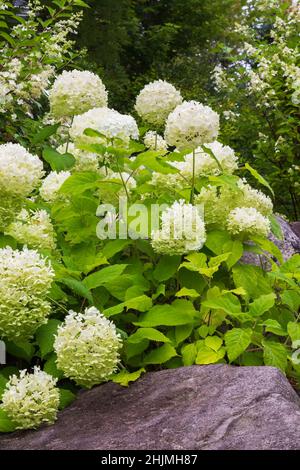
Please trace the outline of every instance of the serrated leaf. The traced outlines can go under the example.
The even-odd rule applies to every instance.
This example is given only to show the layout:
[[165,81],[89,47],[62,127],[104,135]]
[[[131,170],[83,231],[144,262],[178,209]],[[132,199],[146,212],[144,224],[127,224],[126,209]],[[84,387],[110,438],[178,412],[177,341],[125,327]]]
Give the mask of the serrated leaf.
[[43,158],[50,166],[53,171],[60,171],[70,169],[75,163],[75,158],[70,154],[61,154],[55,150],[49,147],[46,147],[43,151]]
[[269,189],[269,190],[272,194],[274,197],[274,192],[270,185],[269,184],[255,169],[251,167],[249,163],[245,163],[245,167],[258,182]]
[[200,294],[194,289],[189,289],[185,287],[181,288],[176,294],[176,297],[181,297],[188,296],[186,297],[196,298],[200,296]]
[[130,336],[128,337],[127,342],[130,343],[135,343],[139,342],[144,339],[146,339],[159,342],[168,343],[170,342],[170,339],[166,337],[163,333],[153,328],[140,328],[134,333]]
[[226,332],[224,336],[227,353],[230,362],[231,362],[241,355],[247,348],[251,344],[252,330],[250,329],[234,328]]
[[274,305],[275,303],[276,297],[277,296],[273,293],[265,295],[262,295],[249,304],[249,313],[255,317],[258,317],[269,311]]
[[29,364],[33,356],[35,348],[34,347],[29,341],[20,341],[16,342],[6,341],[6,351],[13,356],[26,360]]
[[162,346],[149,352],[144,358],[144,363],[147,364],[162,364],[168,361],[169,360],[173,357],[178,356],[178,355],[174,347],[167,343]]
[[126,370],[122,370],[118,373],[111,376],[110,379],[112,382],[120,384],[122,386],[127,387],[129,384],[129,382],[133,382],[139,379],[142,374],[142,373],[146,372],[145,368],[140,368],[140,369],[134,372],[129,372]]
[[287,325],[287,330],[290,337],[292,341],[292,347],[295,348],[299,347],[300,345],[300,324],[295,322],[289,322]]
[[146,295],[142,295],[137,297],[126,300],[124,303],[127,308],[128,309],[132,309],[136,310],[140,312],[145,312],[151,308],[152,306],[152,299]]
[[184,366],[189,366],[194,365],[197,354],[197,347],[195,343],[189,343],[191,344],[186,344],[182,346],[181,353]]
[[65,285],[76,294],[80,297],[87,299],[90,304],[93,304],[93,298],[88,288],[82,282],[70,277],[66,278],[60,278],[57,282],[61,283]]
[[276,367],[280,369],[285,372],[287,365],[287,351],[284,345],[280,343],[264,339],[262,343],[264,350],[264,361],[265,365]]
[[193,322],[193,315],[189,312],[181,311],[175,307],[171,305],[166,304],[164,305],[157,305],[153,307],[146,313],[140,317],[138,322],[134,322],[134,325],[138,326],[147,327],[151,327],[163,325],[166,326],[171,326],[184,325]]
[[223,341],[220,337],[216,336],[207,336],[204,341],[205,345],[217,352],[221,347],[223,343]]
[[90,275],[84,279],[83,284],[89,289],[93,289],[106,284],[120,277],[126,268],[128,264],[118,264],[106,267],[97,272]]
[[63,372],[58,369],[56,363],[57,358],[56,354],[53,353],[49,358],[44,365],[44,366],[43,370],[46,372],[59,380],[63,378],[64,375]]
[[59,320],[54,319],[50,319],[46,324],[39,327],[36,333],[36,340],[38,345],[40,349],[42,358],[43,358],[48,354],[53,351],[53,345],[55,340],[54,336],[57,332],[58,326],[63,323]]
[[153,272],[153,278],[160,282],[165,281],[171,278],[177,271],[180,264],[181,258],[180,256],[171,256],[165,255],[161,257],[160,257],[159,261],[156,267]]
[[209,347],[203,342],[203,343],[198,346],[198,350],[196,358],[195,363],[201,365],[212,364],[217,362],[223,358],[225,354],[225,348],[222,348],[217,351],[214,350]]

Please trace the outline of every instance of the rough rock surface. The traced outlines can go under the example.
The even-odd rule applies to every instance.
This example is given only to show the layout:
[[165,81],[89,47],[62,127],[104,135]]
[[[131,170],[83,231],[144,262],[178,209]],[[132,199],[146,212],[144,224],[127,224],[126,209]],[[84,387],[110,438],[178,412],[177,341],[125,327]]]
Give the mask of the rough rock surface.
[[237,367],[219,364],[220,365],[194,366],[149,373],[128,388],[122,388],[118,385],[110,383],[95,388],[80,395],[75,403],[60,413],[58,420],[54,425],[35,431],[18,432],[0,437],[0,449],[91,449],[96,450],[141,449],[145,450],[164,449],[210,450],[215,449],[300,449],[300,399],[280,371],[271,367]]
[[[289,223],[281,217],[277,215],[277,219],[281,227],[282,232],[283,236],[283,240],[279,240],[272,234],[270,234],[269,238],[281,251],[283,255],[283,259],[286,260],[296,253],[300,253],[300,235],[298,236],[297,232],[294,225]],[[259,256],[251,252],[247,252],[243,255],[242,260],[244,263],[251,264],[260,265],[260,261]],[[293,224],[299,224],[298,229],[300,232],[300,223],[297,222]],[[268,263],[266,262],[266,266],[267,269]]]
[[300,240],[300,221],[296,221],[291,223],[291,227],[294,232],[299,238]]

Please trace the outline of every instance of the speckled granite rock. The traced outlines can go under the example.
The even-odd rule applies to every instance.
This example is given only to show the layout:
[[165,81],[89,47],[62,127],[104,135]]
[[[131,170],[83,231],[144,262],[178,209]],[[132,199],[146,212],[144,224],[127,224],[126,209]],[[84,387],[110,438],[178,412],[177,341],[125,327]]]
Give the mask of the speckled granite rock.
[[236,367],[219,364],[220,365],[195,366],[149,373],[128,388],[122,388],[118,385],[110,383],[95,388],[80,395],[75,403],[60,413],[56,424],[36,431],[18,432],[0,437],[0,449],[87,449],[102,450],[113,449],[174,450],[186,449],[190,450],[215,449],[300,449],[300,399],[280,371],[271,367]]
[[290,224],[293,231],[299,238],[300,240],[300,221],[295,221],[297,222],[293,222]]

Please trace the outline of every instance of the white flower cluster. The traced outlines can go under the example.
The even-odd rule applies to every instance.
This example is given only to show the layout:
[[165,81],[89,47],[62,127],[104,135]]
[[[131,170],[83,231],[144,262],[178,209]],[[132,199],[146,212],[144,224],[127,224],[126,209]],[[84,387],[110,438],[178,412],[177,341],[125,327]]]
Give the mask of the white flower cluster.
[[43,200],[47,202],[53,202],[59,198],[60,196],[58,192],[63,183],[68,179],[71,174],[69,171],[63,171],[59,172],[51,171],[43,181],[40,190],[40,194]]
[[54,274],[50,264],[45,258],[41,257],[37,251],[24,248],[20,251],[7,247],[0,249],[0,296],[1,300],[0,309],[0,336],[4,337],[10,340],[20,340],[30,338],[41,324],[45,323],[51,309],[51,304],[45,299],[50,289]]
[[64,322],[59,328],[55,338],[54,347],[57,354],[57,365],[59,369],[63,371],[65,376],[73,380],[79,385],[88,388],[107,380],[111,374],[115,372],[119,361],[119,352],[121,345],[121,339],[114,324],[110,321],[94,307],[86,308],[84,314],[70,311]]
[[44,173],[43,170],[43,165],[41,161],[38,157],[31,154],[23,147],[20,144],[8,143],[0,145],[0,194],[8,194],[22,198],[28,196],[37,186]]
[[135,109],[141,118],[150,123],[155,125],[159,125],[163,124],[168,116],[178,105],[182,103],[182,97],[179,91],[174,86],[167,82],[162,80],[157,80],[146,85],[140,92],[136,99]]
[[12,375],[6,385],[2,398],[2,404],[0,408],[4,410],[15,425],[17,429],[34,429],[43,424],[52,424],[56,420],[60,397],[58,388],[55,387],[57,380],[45,372],[41,371],[39,367],[35,366],[33,374],[30,374],[25,370],[20,371],[20,376]]
[[202,218],[199,214],[199,208],[190,204],[186,204],[184,200],[175,201],[175,202],[172,206],[162,212],[161,219],[161,229],[153,231],[151,235],[151,243],[154,250],[158,253],[172,255],[182,255],[192,251],[200,250],[204,245],[206,238],[205,226]]
[[107,105],[107,92],[105,87],[100,78],[96,75],[88,71],[82,71],[75,70],[71,71],[64,71],[55,81],[49,93],[50,108],[52,115],[58,118],[69,116],[73,116],[84,113],[89,110],[96,107],[102,107]]
[[158,134],[154,131],[149,131],[145,134],[144,138],[144,142],[145,146],[151,150],[155,150],[165,152],[165,150],[166,152],[168,147],[166,142],[161,135]]
[[165,139],[169,145],[174,146],[180,149],[185,148],[192,148],[194,149],[201,145],[212,142],[217,138],[219,130],[219,115],[209,107],[195,101],[187,101],[176,107],[174,111],[168,116],[165,132]]
[[265,237],[269,234],[270,230],[270,222],[268,218],[263,216],[261,213],[254,208],[242,207],[237,207],[230,212],[228,217],[227,226],[228,231],[233,234],[241,234],[247,237],[256,236],[260,236]]
[[[233,150],[228,146],[223,146],[220,142],[216,141],[205,145],[213,154],[218,161],[221,167],[223,172],[231,174],[235,172],[238,168],[238,159]],[[198,147],[195,151],[195,176],[197,177],[201,176],[218,175],[222,172],[219,166],[215,159],[201,147]],[[176,167],[184,177],[190,179],[193,173],[193,154],[191,153],[184,157],[184,162],[173,162],[172,165]]]
[[75,142],[98,143],[102,138],[95,138],[84,135],[84,132],[88,127],[104,135],[108,139],[118,138],[125,144],[129,143],[130,138],[138,139],[139,133],[136,122],[132,116],[121,114],[115,110],[104,107],[91,109],[82,115],[75,116],[70,132],[70,135]]
[[6,230],[5,233],[13,237],[17,242],[37,249],[54,250],[56,246],[55,237],[55,233],[49,214],[44,210],[39,210],[35,212],[30,212],[23,208],[22,210],[14,222],[12,222]]
[[204,205],[205,221],[208,225],[216,224],[225,229],[227,225],[227,220],[231,211],[238,207],[249,208],[253,208],[264,217],[270,217],[273,210],[273,205],[271,199],[259,190],[256,190],[242,180],[238,180],[236,189],[226,186],[219,188],[209,185],[201,190],[199,195],[197,195],[195,199],[196,203]]

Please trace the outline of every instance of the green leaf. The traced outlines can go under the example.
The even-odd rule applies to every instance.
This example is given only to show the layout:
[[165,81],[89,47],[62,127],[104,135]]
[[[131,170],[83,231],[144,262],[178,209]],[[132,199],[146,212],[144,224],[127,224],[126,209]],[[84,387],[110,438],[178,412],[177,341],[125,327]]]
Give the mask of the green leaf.
[[250,329],[233,328],[233,329],[226,332],[224,338],[228,356],[230,363],[234,360],[244,352],[247,348],[251,342],[252,330]]
[[148,348],[149,344],[149,340],[145,339],[144,340],[140,340],[142,341],[138,343],[130,343],[127,341],[126,340],[124,348],[125,352],[126,358],[129,359],[140,354]]
[[207,235],[207,239],[205,243],[205,246],[211,250],[214,253],[218,255],[222,253],[223,251],[223,246],[227,243],[231,241],[231,237],[227,231],[220,231],[214,230],[216,231],[209,231]]
[[270,332],[276,335],[281,336],[287,336],[287,332],[283,329],[279,322],[273,319],[268,319],[263,322],[263,326],[265,326],[265,330],[266,332]]
[[1,399],[1,398],[6,387],[7,381],[8,383],[8,378],[3,376],[4,375],[0,374],[0,401]]
[[284,345],[280,343],[264,339],[262,343],[264,350],[263,356],[265,365],[277,367],[278,368],[285,372],[287,365],[287,351]]
[[271,294],[262,295],[249,304],[249,313],[255,317],[258,317],[269,311],[274,305],[275,304],[276,296],[274,293],[269,293]]
[[38,345],[40,349],[42,358],[44,358],[48,354],[53,351],[54,336],[57,332],[58,326],[63,323],[58,320],[54,319],[50,319],[46,324],[39,327],[36,333],[36,340]]
[[82,282],[70,277],[66,278],[60,278],[57,282],[64,284],[76,294],[80,297],[82,297],[88,300],[90,304],[93,304],[93,298],[88,288]]
[[214,350],[209,347],[203,342],[198,346],[198,350],[195,362],[196,364],[200,364],[202,365],[215,363],[219,361],[224,358],[225,352],[225,348],[222,348],[217,351]]
[[273,255],[280,263],[283,263],[283,258],[282,254],[280,250],[272,241],[265,238],[255,236],[251,236],[251,240],[255,242],[261,249],[266,251]]
[[146,339],[159,342],[168,343],[170,342],[170,339],[165,336],[164,334],[157,330],[153,328],[140,328],[134,333],[132,335],[128,337],[127,342],[130,343],[135,343],[139,342],[144,339]]
[[221,347],[223,343],[223,341],[220,337],[216,336],[207,336],[204,341],[205,345],[214,350],[214,351],[218,351]]
[[8,432],[12,432],[15,431],[16,427],[11,420],[4,409],[0,407],[0,432],[4,433]]
[[92,172],[79,172],[72,175],[64,182],[60,188],[59,192],[63,194],[71,195],[78,195],[82,194],[86,191],[97,187],[97,182],[99,179],[99,174]]
[[56,133],[58,129],[60,126],[59,122],[58,124],[50,125],[45,126],[32,137],[32,143],[34,144],[38,144],[43,142],[51,136]]
[[111,316],[116,315],[120,313],[122,313],[125,308],[125,303],[123,302],[121,303],[116,305],[112,307],[106,308],[108,309],[103,310],[103,314],[108,318]]
[[184,325],[193,322],[193,315],[189,312],[185,312],[178,309],[171,305],[166,304],[164,305],[157,305],[151,308],[148,312],[141,316],[138,322],[134,322],[134,325],[144,327],[152,327],[162,325],[167,326],[171,326]]
[[200,294],[194,289],[189,289],[185,287],[181,288],[176,294],[176,297],[181,297],[188,296],[186,297],[196,298],[200,296]]
[[180,344],[182,342],[186,339],[189,338],[192,333],[194,327],[193,324],[189,324],[185,325],[180,325],[175,327],[175,337],[176,345]]
[[232,269],[234,283],[237,288],[243,287],[249,296],[254,299],[262,295],[271,293],[273,291],[270,280],[266,277],[260,268],[256,266],[241,264],[236,264]]
[[154,270],[153,275],[154,279],[155,279],[160,282],[165,281],[169,279],[176,273],[178,268],[180,264],[181,258],[180,256],[171,256],[165,255],[160,258],[158,263],[155,269]]
[[43,156],[44,160],[48,163],[53,171],[58,171],[66,170],[74,166],[75,162],[75,158],[70,154],[61,154],[55,150],[49,147],[46,147],[43,151]]
[[287,324],[287,330],[290,337],[292,341],[292,347],[295,348],[299,347],[300,345],[300,323],[290,322]]
[[151,308],[152,306],[152,299],[146,295],[142,295],[137,297],[126,300],[124,303],[127,308],[136,310],[140,312],[145,312]]
[[59,391],[59,396],[60,394],[59,401],[59,410],[62,410],[68,406],[76,399],[76,395],[69,390],[67,389],[60,388]]
[[178,355],[174,347],[167,343],[160,347],[151,351],[145,356],[144,361],[145,364],[162,364],[166,362],[173,357],[178,356]]
[[116,254],[123,250],[127,247],[133,243],[133,241],[131,240],[115,239],[117,240],[112,240],[107,242],[103,248],[103,255],[108,259],[112,257]]
[[197,354],[197,347],[195,343],[189,343],[191,344],[186,344],[182,346],[181,352],[184,366],[189,366],[194,365]]
[[90,275],[84,279],[83,283],[88,289],[92,289],[96,288],[100,286],[104,286],[111,281],[115,280],[121,276],[128,264],[117,264],[115,265],[106,267]]
[[0,238],[0,248],[4,248],[8,246],[12,247],[14,249],[18,248],[17,247],[17,242],[13,237],[6,235],[2,235],[1,233]]
[[122,386],[127,387],[129,384],[129,382],[133,382],[140,378],[141,374],[145,372],[146,372],[145,368],[140,368],[140,369],[134,372],[129,372],[126,370],[122,370],[118,373],[111,376],[110,380],[121,385]]
[[53,353],[46,362],[43,369],[46,372],[59,380],[63,378],[64,375],[63,372],[58,369],[56,363],[57,358],[56,354]]
[[274,192],[270,185],[269,184],[255,169],[251,167],[249,163],[245,163],[245,167],[258,182],[269,189],[273,196],[274,196]]
[[281,227],[275,215],[273,213],[269,218],[271,225],[271,231],[276,238],[280,240],[283,240],[283,235]]
[[26,360],[29,364],[33,356],[35,348],[34,347],[29,341],[22,341],[14,342],[6,341],[6,352],[18,358],[20,358]]
[[229,293],[222,296],[211,299],[204,301],[203,301],[201,305],[210,309],[219,309],[223,310],[227,313],[229,314],[234,313],[241,313],[241,307],[239,299],[232,294]]

